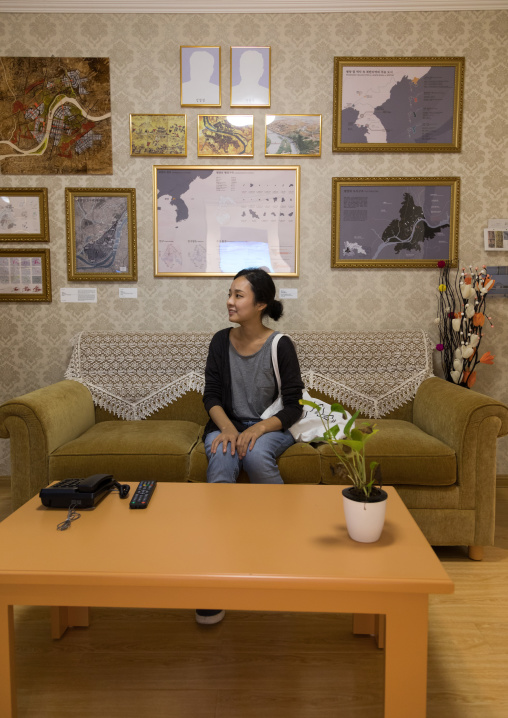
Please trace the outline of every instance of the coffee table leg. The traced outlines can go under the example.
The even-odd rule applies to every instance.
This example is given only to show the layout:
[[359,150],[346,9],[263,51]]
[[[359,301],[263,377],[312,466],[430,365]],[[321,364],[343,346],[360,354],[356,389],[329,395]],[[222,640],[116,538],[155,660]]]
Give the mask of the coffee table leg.
[[51,607],[51,637],[59,640],[69,627],[89,627],[89,607],[61,606],[57,607]]
[[428,620],[428,595],[416,595],[395,596],[393,608],[387,613],[385,659],[385,718],[426,718],[427,680]]
[[14,627],[13,606],[2,603],[0,605],[0,716],[7,718],[17,718],[16,690],[15,674]]

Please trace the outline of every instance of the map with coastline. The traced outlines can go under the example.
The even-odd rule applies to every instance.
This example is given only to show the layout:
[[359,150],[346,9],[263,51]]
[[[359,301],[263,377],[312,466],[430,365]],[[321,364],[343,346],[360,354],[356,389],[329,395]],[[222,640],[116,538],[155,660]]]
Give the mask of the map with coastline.
[[0,166],[2,174],[112,174],[111,110],[110,101],[109,58],[0,57]]
[[321,115],[266,115],[266,155],[276,155],[321,156]]
[[236,168],[209,169],[205,167],[169,168],[160,167],[156,169],[157,201],[156,233],[157,239],[156,274],[187,273],[235,273],[245,266],[261,266],[274,273],[291,273],[296,271],[296,251],[298,168],[256,170]]
[[198,156],[253,156],[253,115],[198,115]]
[[345,66],[342,71],[341,143],[451,143],[453,139],[453,128],[455,81],[455,68],[451,66],[417,66],[407,67],[389,66],[363,67]]
[[125,274],[129,271],[128,216],[128,197],[110,197],[76,196],[74,200],[75,232],[76,262],[76,272],[86,274],[100,273]]
[[447,259],[449,254],[450,232],[451,186],[433,185],[411,186],[349,186],[340,188],[340,259],[362,260],[419,259],[432,260]]

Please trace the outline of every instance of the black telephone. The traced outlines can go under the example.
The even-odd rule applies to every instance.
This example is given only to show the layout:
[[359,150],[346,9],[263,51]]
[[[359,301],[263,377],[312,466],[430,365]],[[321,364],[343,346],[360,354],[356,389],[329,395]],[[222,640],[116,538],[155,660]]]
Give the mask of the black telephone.
[[131,488],[127,485],[121,485],[113,479],[111,474],[96,474],[83,479],[66,479],[44,488],[40,491],[39,495],[44,506],[55,508],[68,508],[72,502],[76,507],[87,508],[94,506],[116,487],[119,489],[120,497],[125,498]]

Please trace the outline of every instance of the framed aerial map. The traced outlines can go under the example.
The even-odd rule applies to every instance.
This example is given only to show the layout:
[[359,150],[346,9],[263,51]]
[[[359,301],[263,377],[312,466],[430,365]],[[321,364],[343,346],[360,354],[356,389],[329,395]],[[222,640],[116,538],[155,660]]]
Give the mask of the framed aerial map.
[[199,157],[213,156],[218,157],[254,157],[254,145],[253,130],[254,122],[253,115],[198,115],[197,153]]
[[130,156],[151,156],[186,157],[187,153],[187,137],[186,114],[130,114]]
[[233,276],[241,269],[247,267],[261,267],[275,276],[298,277],[299,265],[299,211],[300,167],[296,166],[190,166],[153,166],[153,191],[155,276]]
[[333,152],[459,152],[461,148],[464,76],[464,57],[334,57]]
[[51,302],[52,298],[51,291],[50,259],[50,249],[24,248],[22,249],[0,249],[0,301],[12,301],[33,302],[38,301]]
[[265,156],[281,157],[290,155],[294,157],[321,157],[321,114],[290,115],[284,114],[282,115],[265,115]]
[[456,177],[441,177],[419,178],[410,177],[364,178],[337,178],[332,178],[332,267],[422,267],[435,268],[439,260],[449,261],[451,267],[456,267],[458,260],[458,236],[460,179]]
[[102,189],[66,188],[66,207],[68,270],[68,279],[74,281],[130,281],[137,280],[135,189]]
[[49,241],[48,194],[47,188],[21,188],[5,187],[0,189],[0,242],[17,241],[45,242]]
[[112,157],[109,58],[2,57],[0,79],[0,166],[2,174],[113,174]]

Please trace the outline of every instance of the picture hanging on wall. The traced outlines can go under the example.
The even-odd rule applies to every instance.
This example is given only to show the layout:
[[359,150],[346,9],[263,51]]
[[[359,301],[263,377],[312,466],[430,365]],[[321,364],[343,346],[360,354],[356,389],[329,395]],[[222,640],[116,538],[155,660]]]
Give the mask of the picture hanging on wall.
[[2,71],[0,75],[0,167],[3,174],[20,175],[41,174],[113,174],[112,154],[109,58],[11,57],[1,57]]
[[67,257],[68,279],[72,281],[137,281],[136,230],[136,212],[135,189],[102,189],[66,188]]
[[221,107],[221,48],[217,46],[180,46],[180,67],[181,107],[212,106]]
[[19,188],[5,187],[0,189],[0,242],[24,241],[29,242],[49,242],[48,194],[47,188]]
[[271,50],[270,46],[264,47],[230,47],[230,107],[270,107]]
[[0,249],[0,301],[33,302],[39,301],[46,302],[51,302],[52,298],[51,292],[50,249],[20,248],[16,249]]
[[332,267],[397,267],[401,268],[420,267],[436,268],[438,260],[450,261],[450,267],[456,267],[458,260],[458,235],[460,179],[456,177],[441,177],[419,178],[410,177],[362,178],[348,178],[334,177],[332,181]]
[[461,151],[464,74],[464,57],[334,57],[333,137],[333,152],[457,152]]
[[197,157],[213,156],[218,157],[254,157],[254,139],[253,132],[254,122],[253,115],[198,115]]
[[153,167],[153,201],[155,276],[234,276],[240,269],[250,266],[263,267],[274,276],[297,277],[299,269],[299,202],[300,166],[235,166],[231,165],[209,166],[163,166]]
[[187,153],[187,137],[186,114],[130,114],[130,156],[151,156],[186,157]]
[[294,115],[285,114],[281,115],[265,115],[265,156],[272,157],[277,157],[289,155],[295,157],[321,157],[321,115],[306,114],[302,115]]

